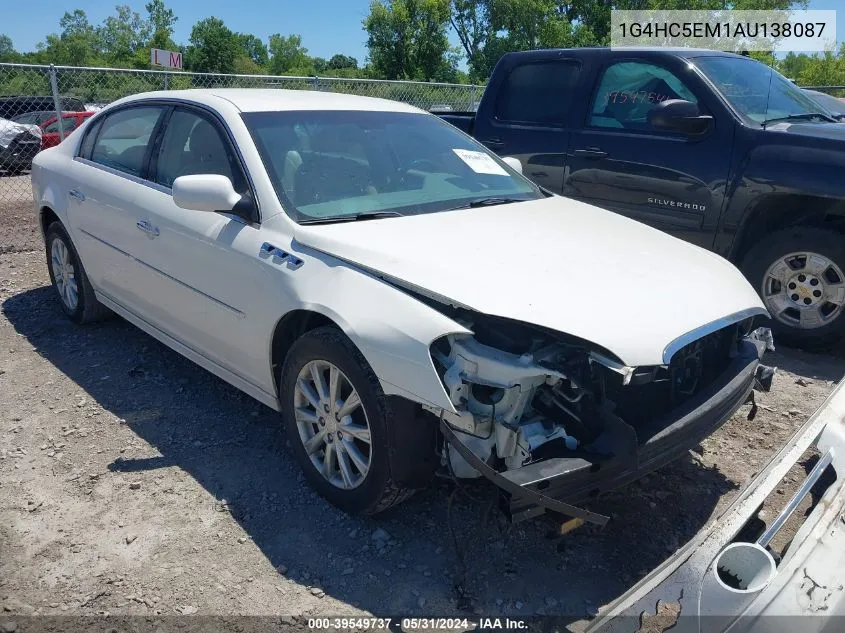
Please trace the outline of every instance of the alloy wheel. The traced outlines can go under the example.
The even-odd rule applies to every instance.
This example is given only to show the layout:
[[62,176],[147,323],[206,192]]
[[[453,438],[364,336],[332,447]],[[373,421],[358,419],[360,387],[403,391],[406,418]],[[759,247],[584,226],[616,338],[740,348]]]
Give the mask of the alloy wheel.
[[294,415],[300,439],[311,462],[319,473],[334,486],[346,490],[355,488],[362,484],[368,474],[372,460],[372,449],[369,420],[358,393],[346,375],[332,363],[322,360],[314,360],[305,364],[299,372],[294,389]]
[[53,239],[51,246],[51,266],[56,287],[62,302],[70,312],[74,312],[78,305],[78,295],[77,274],[68,248],[62,239]]

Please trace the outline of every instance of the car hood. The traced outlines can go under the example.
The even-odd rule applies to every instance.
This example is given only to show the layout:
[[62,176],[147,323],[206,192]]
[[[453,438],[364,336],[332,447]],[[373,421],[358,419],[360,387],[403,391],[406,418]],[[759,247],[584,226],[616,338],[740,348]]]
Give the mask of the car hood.
[[[484,313],[531,323],[588,340],[610,351],[628,366],[661,365],[683,341],[687,342],[752,313],[766,314],[758,295],[733,265],[716,255],[622,216],[579,202],[556,196],[540,200],[431,214],[322,225],[299,225],[295,237],[300,243],[346,261],[410,289]],[[373,306],[373,310],[389,310],[389,306]]]
[[794,136],[800,136],[815,140],[822,139],[845,142],[845,126],[841,123],[795,123],[783,122],[767,126],[767,130],[774,130],[784,132]]

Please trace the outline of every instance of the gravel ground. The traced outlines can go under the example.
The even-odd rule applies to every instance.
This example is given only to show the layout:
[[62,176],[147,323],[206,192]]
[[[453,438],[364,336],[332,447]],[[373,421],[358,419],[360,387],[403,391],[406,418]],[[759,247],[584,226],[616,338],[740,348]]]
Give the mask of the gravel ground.
[[[757,419],[747,421],[748,406],[693,452],[641,481],[596,500],[590,507],[615,519],[601,532],[585,526],[562,538],[551,538],[554,524],[546,518],[510,527],[490,505],[494,498],[488,485],[473,484],[454,496],[449,482],[438,483],[385,515],[372,519],[351,518],[325,504],[306,486],[283,440],[277,415],[119,319],[88,327],[75,326],[65,319],[49,285],[40,238],[31,213],[14,208],[0,211],[0,619],[29,615],[268,615],[306,617],[369,613],[387,615],[530,615],[544,613],[565,616],[576,627],[675,551],[730,502],[738,490],[822,401],[845,370],[845,354],[826,356],[786,350],[768,354],[766,362],[779,367],[772,392],[760,395]],[[784,498],[802,477],[799,467],[785,483]]]

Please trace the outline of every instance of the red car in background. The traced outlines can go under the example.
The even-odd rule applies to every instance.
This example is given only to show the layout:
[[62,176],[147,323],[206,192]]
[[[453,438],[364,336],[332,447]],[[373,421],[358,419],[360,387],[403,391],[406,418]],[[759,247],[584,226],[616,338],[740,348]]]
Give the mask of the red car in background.
[[[61,137],[59,131],[59,126],[58,117],[53,116],[41,124],[42,133],[41,146],[41,150],[56,146],[61,142]],[[64,112],[62,115],[62,125],[65,137],[82,124],[84,120],[96,113],[93,112]]]

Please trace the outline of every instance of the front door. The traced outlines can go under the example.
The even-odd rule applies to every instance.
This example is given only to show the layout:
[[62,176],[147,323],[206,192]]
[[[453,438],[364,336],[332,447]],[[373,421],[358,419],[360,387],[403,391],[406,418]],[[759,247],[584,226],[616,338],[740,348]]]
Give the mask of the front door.
[[150,264],[146,268],[148,305],[152,322],[190,348],[266,391],[272,392],[274,386],[266,384],[269,375],[267,337],[256,336],[256,332],[271,332],[274,322],[282,315],[273,309],[279,298],[267,296],[276,285],[268,276],[273,273],[260,259],[262,236],[260,227],[230,213],[188,210],[177,207],[170,192],[173,182],[179,175],[216,174],[228,177],[238,192],[250,191],[242,166],[226,133],[213,116],[202,111],[180,107],[175,108],[164,126],[158,150],[151,161],[149,186],[140,194],[139,204],[144,210],[142,220],[150,233],[143,252],[143,259]]
[[703,113],[707,111],[706,105],[691,87],[690,69],[676,72],[651,61],[626,59],[610,62],[600,74],[583,129],[573,132],[568,157],[563,194],[622,214],[708,248],[712,245],[724,198],[731,154],[733,127],[718,124],[701,138],[653,129],[648,122],[648,112],[658,103],[667,99],[684,99],[698,104]]

